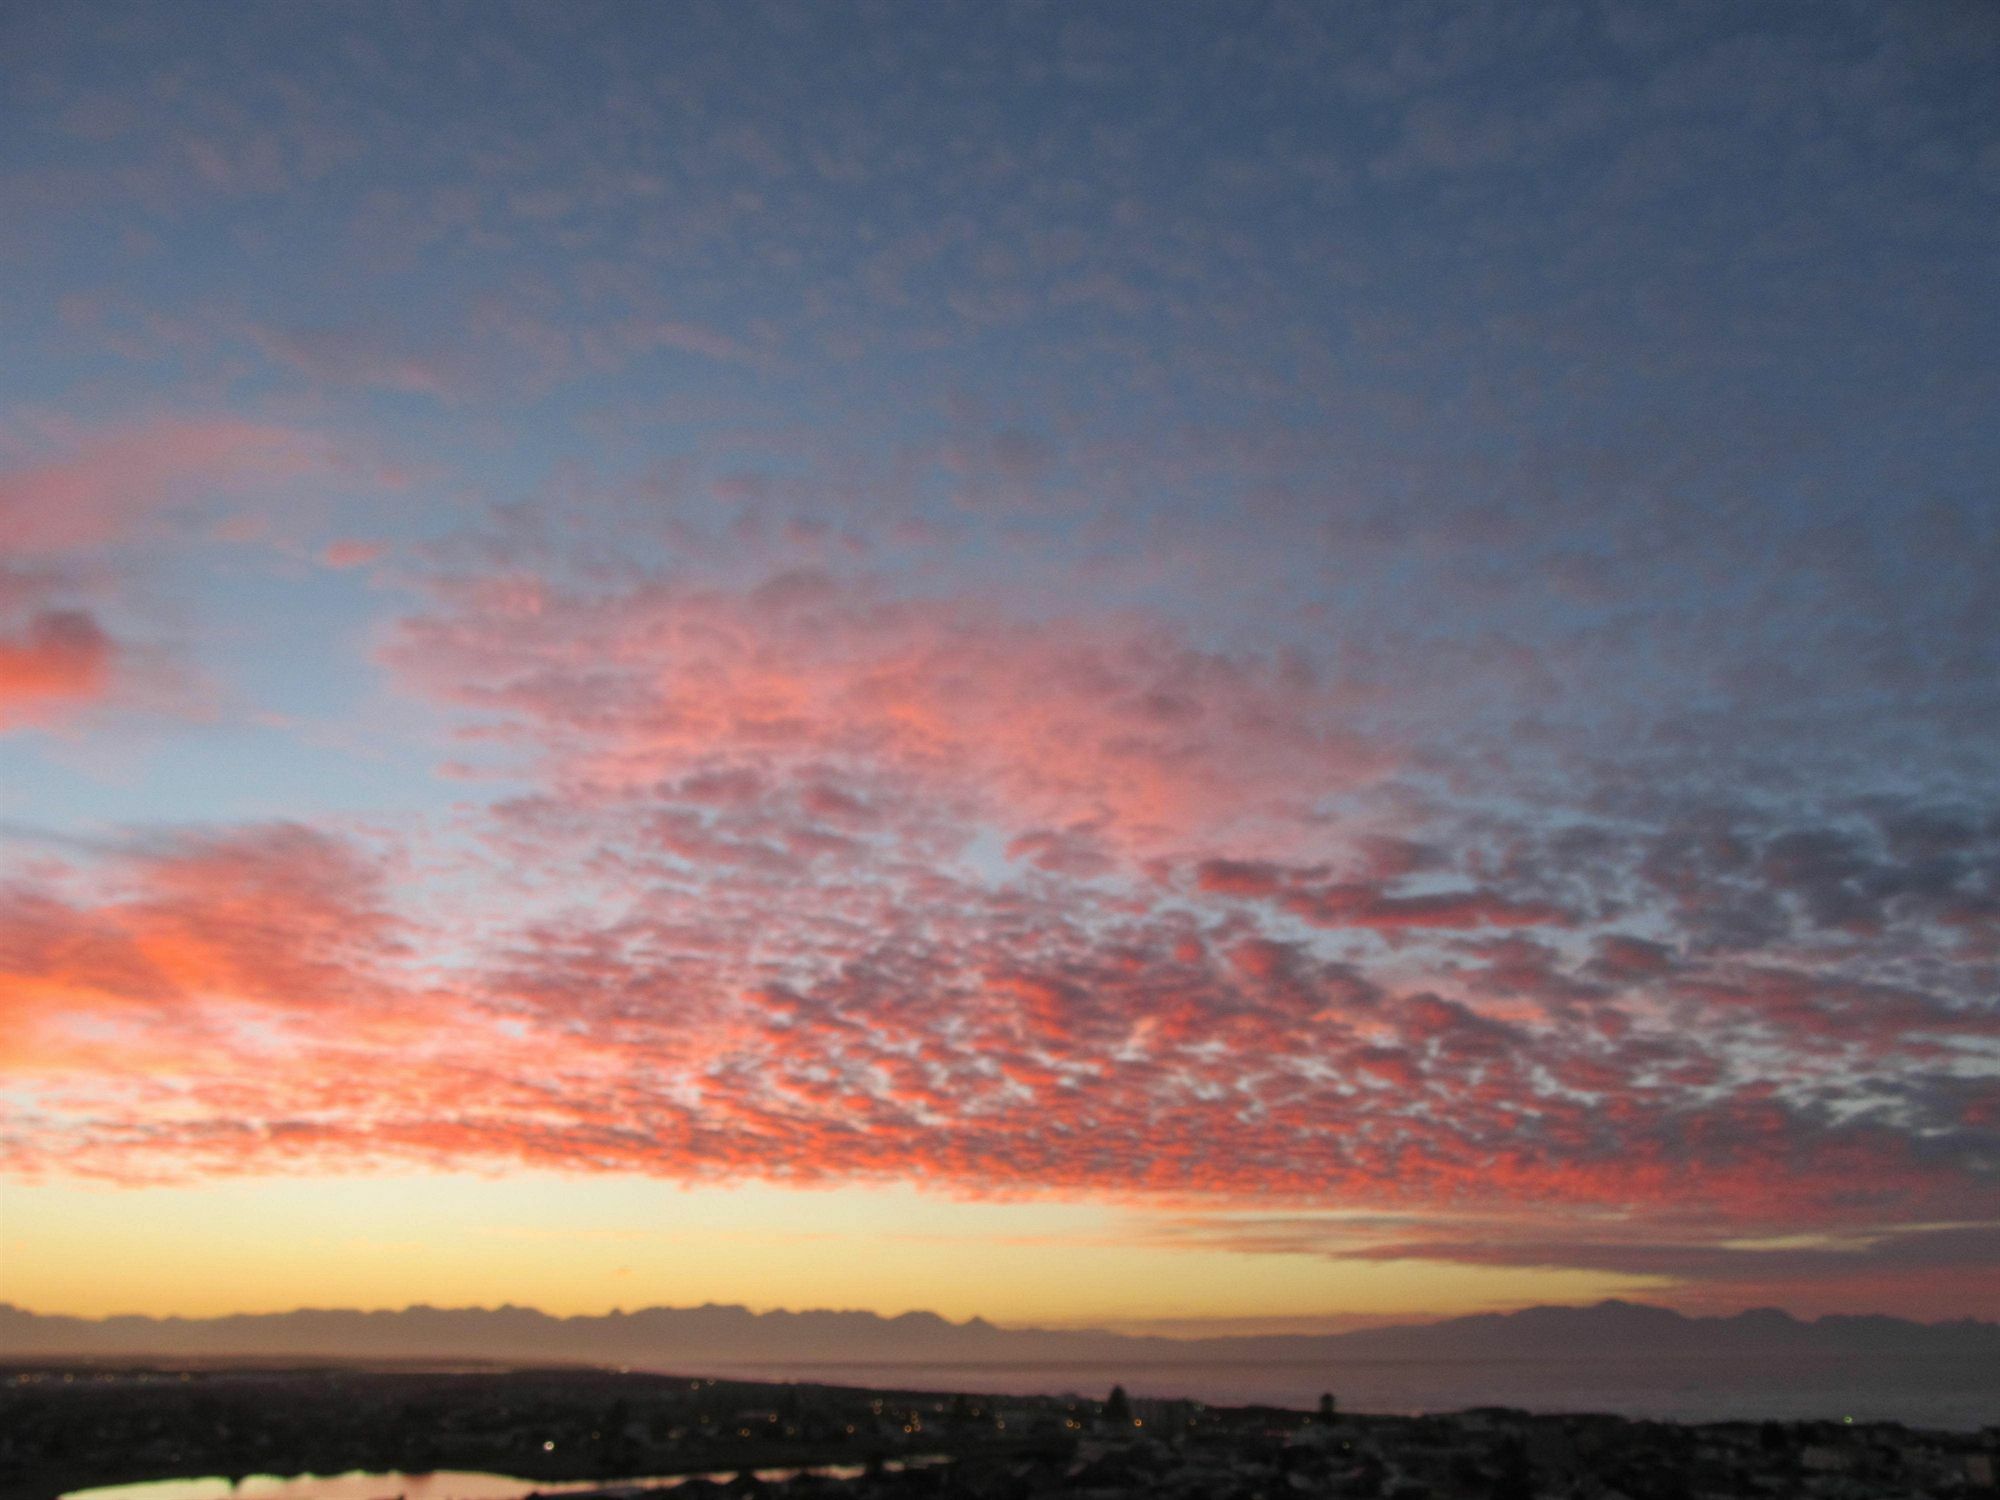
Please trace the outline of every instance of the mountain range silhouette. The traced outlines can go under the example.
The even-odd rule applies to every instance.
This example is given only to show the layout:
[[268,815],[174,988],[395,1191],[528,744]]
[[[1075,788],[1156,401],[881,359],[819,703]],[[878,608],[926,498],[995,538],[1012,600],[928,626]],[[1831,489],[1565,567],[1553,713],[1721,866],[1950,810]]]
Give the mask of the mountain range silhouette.
[[444,1309],[423,1305],[392,1311],[313,1309],[199,1319],[117,1316],[95,1319],[38,1314],[0,1302],[0,1358],[124,1357],[478,1361],[636,1365],[684,1370],[751,1363],[894,1363],[1074,1361],[1335,1361],[1343,1359],[1553,1358],[1611,1354],[1689,1355],[1848,1354],[1884,1357],[2000,1353],[2000,1324],[1969,1319],[1927,1324],[1883,1315],[1830,1315],[1806,1321],[1769,1307],[1723,1317],[1692,1317],[1658,1306],[1610,1300],[1587,1306],[1551,1306],[1330,1334],[1171,1338],[1089,1330],[1009,1329],[978,1318],[956,1324],[928,1311],[885,1317],[868,1311],[752,1311],[739,1305],[655,1308],[559,1318],[526,1306]]

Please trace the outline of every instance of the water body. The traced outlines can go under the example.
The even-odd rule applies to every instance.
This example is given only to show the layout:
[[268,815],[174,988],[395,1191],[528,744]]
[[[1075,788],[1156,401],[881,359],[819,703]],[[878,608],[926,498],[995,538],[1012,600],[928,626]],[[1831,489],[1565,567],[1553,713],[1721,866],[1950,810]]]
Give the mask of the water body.
[[[394,1471],[352,1471],[338,1475],[248,1476],[238,1480],[216,1477],[164,1480],[77,1490],[66,1493],[60,1500],[519,1500],[531,1494],[549,1496],[627,1487],[668,1490],[695,1479],[725,1482],[738,1477],[740,1469],[708,1473],[613,1480],[548,1481],[469,1471],[439,1471],[417,1474]],[[819,1466],[809,1472],[836,1478],[854,1478],[865,1472],[861,1466]],[[753,1470],[762,1481],[781,1482],[806,1471],[792,1467]],[[890,1471],[919,1464],[919,1459],[906,1464],[891,1461],[883,1466]]]
[[1722,1362],[1699,1356],[1586,1356],[1555,1359],[1345,1360],[1337,1362],[1149,1363],[856,1363],[731,1365],[715,1371],[736,1378],[966,1393],[1104,1395],[1117,1383],[1134,1396],[1196,1400],[1215,1405],[1263,1404],[1305,1410],[1315,1407],[1322,1392],[1333,1392],[1344,1410],[1373,1413],[1449,1412],[1477,1406],[1508,1406],[1540,1413],[1589,1412],[1684,1422],[1764,1419],[1886,1421],[1943,1429],[1972,1430],[2000,1421],[2000,1362],[1981,1358],[1746,1357]]
[[593,1487],[589,1485],[540,1484],[495,1474],[449,1471],[422,1474],[354,1471],[337,1475],[249,1476],[237,1481],[219,1477],[175,1479],[71,1491],[60,1500],[378,1500],[399,1496],[406,1500],[515,1500],[533,1490],[549,1493]]

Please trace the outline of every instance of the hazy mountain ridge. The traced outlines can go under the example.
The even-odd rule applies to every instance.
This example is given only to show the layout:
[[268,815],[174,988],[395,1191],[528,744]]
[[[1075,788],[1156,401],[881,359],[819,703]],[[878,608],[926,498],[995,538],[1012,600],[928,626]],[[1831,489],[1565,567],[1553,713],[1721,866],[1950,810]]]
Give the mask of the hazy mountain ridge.
[[1764,1308],[1725,1317],[1691,1317],[1657,1306],[1609,1301],[1586,1307],[1551,1306],[1327,1335],[1256,1335],[1182,1339],[1085,1330],[1004,1329],[977,1318],[958,1324],[924,1311],[887,1318],[870,1312],[817,1310],[756,1313],[732,1304],[560,1318],[526,1307],[443,1309],[422,1305],[395,1311],[316,1309],[198,1319],[122,1316],[94,1319],[38,1314],[0,1303],[0,1357],[133,1356],[396,1358],[640,1364],[687,1369],[758,1362],[1186,1361],[1556,1357],[1610,1353],[1714,1355],[1765,1353],[1911,1355],[1991,1352],[2000,1358],[2000,1325],[1971,1319],[1932,1324],[1876,1315],[1831,1315],[1808,1321]]

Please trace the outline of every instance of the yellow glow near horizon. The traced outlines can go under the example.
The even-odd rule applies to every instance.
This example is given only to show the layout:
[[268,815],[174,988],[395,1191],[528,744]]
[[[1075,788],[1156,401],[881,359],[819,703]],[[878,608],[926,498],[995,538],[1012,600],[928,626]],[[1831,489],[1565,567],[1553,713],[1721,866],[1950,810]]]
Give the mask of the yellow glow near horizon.
[[648,1180],[540,1175],[499,1180],[467,1176],[241,1180],[185,1187],[116,1188],[65,1183],[0,1187],[0,1299],[43,1313],[207,1316],[318,1307],[530,1305],[558,1315],[709,1302],[796,1308],[859,1308],[889,1315],[911,1310],[1044,1326],[1279,1319],[1323,1327],[1328,1320],[1437,1315],[1658,1291],[1660,1279],[1572,1271],[1493,1269],[1413,1261],[1336,1261],[1321,1255],[1170,1246],[1148,1236],[1146,1215],[1096,1204],[965,1201],[903,1187],[792,1190],[765,1186],[685,1189]]

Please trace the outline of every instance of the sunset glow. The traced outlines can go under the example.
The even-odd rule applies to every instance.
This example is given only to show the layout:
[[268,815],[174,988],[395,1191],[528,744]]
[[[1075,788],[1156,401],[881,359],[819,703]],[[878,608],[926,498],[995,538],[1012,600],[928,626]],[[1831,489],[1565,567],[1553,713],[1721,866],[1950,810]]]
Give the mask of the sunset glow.
[[1983,8],[1494,5],[1404,6],[388,6],[14,7],[0,27],[0,393],[0,1302],[85,1316],[431,1305],[855,1307],[1051,1326],[1320,1328],[1622,1295],[1679,1307],[2000,1317],[2000,279],[2000,31]]

